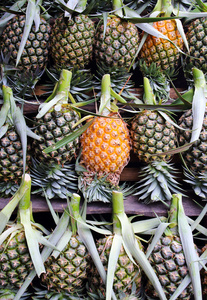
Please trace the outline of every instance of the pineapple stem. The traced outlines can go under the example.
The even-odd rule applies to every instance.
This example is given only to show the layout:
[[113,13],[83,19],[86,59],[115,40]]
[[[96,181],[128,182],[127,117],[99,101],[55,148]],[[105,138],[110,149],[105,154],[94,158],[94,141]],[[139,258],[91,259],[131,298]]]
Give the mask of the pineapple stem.
[[75,234],[77,230],[77,224],[76,220],[80,217],[80,199],[81,199],[80,195],[79,195],[75,193],[73,193],[71,197],[70,206],[70,212],[72,216],[71,221],[72,230],[73,234]]
[[113,0],[113,10],[115,10],[115,14],[119,15],[117,16],[123,17],[123,12],[122,10],[123,4],[122,0]]
[[[52,94],[47,99],[45,102],[48,102],[54,98],[54,96],[62,92],[65,92],[65,96],[63,101],[64,103],[68,103],[69,94],[71,81],[72,77],[72,72],[68,70],[63,69],[60,74],[60,76],[57,84],[54,89]],[[75,103],[75,100],[71,101]]]
[[19,210],[28,210],[26,209],[30,208],[31,202],[31,178],[29,174],[25,174],[24,181],[25,185],[25,189],[26,189],[24,194],[22,198],[20,199],[19,206]]
[[146,77],[145,76],[143,80],[144,82],[144,94],[143,99],[144,97],[144,102],[145,104],[154,105],[156,104],[155,95],[154,96],[153,91],[151,87],[149,79]]
[[119,218],[118,219],[117,214],[124,213],[124,208],[123,193],[118,191],[113,191],[112,193],[112,197],[113,215],[113,232],[119,234],[121,233],[121,224]]
[[111,85],[110,74],[106,74],[102,77],[101,90],[101,97],[100,102],[99,113],[104,116],[108,116],[110,112],[111,108],[111,102],[110,104],[111,94]]
[[170,223],[174,223],[177,224],[178,220],[178,196],[177,194],[173,194],[172,197],[170,209],[169,214],[169,221]]
[[170,208],[169,213],[168,220],[170,224],[168,228],[167,228],[165,233],[166,235],[177,234],[178,232],[178,210],[179,196],[180,198],[181,194],[173,194],[172,196]]

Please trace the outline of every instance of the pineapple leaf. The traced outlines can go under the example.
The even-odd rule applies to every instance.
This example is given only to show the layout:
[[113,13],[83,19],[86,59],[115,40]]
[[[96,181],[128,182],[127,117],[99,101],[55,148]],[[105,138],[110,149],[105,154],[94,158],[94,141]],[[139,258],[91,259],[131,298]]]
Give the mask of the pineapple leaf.
[[146,255],[147,259],[151,254],[152,252],[155,247],[155,246],[163,234],[166,229],[170,224],[171,223],[161,223],[156,230],[155,234],[152,241],[151,242],[147,250]]
[[195,90],[194,93],[192,105],[193,121],[192,133],[190,142],[192,142],[196,141],[199,137],[202,128],[205,111],[206,103],[206,99],[205,95],[206,85],[205,77],[202,71],[196,68],[193,68],[193,73]]
[[0,138],[2,138],[6,133],[8,129],[9,125],[7,124],[5,125],[0,127]]
[[132,255],[137,262],[145,272],[151,282],[158,293],[160,298],[161,299],[166,300],[166,297],[163,290],[158,278],[157,277],[152,267],[143,251],[139,248],[138,242],[136,241],[132,226],[127,217],[125,213],[118,213],[117,216],[121,223],[122,233],[123,240],[126,245],[126,247],[131,250],[130,251]]
[[33,24],[34,18],[37,18],[37,6],[35,2],[35,0],[31,0],[29,1],[28,2],[26,12],[26,17],[24,29],[21,42],[19,48],[16,61],[16,66],[17,66],[19,62],[28,38],[30,32]]
[[0,245],[2,245],[2,244],[7,238],[8,237],[13,233],[18,231],[18,230],[22,229],[22,225],[20,224],[14,224],[14,225],[10,227],[1,233],[0,238]]
[[180,19],[175,19],[175,20],[177,27],[178,30],[184,42],[184,44],[188,52],[189,52],[189,47],[185,32],[184,31],[183,25]]
[[200,299],[202,300],[202,296],[201,283],[199,267],[198,259],[198,255],[195,249],[192,232],[187,220],[182,203],[182,195],[180,194],[174,194],[173,197],[177,197],[178,199],[178,230],[180,235],[181,241],[183,248],[185,257],[189,272],[192,282],[194,292],[194,296],[196,300]]
[[28,186],[28,185],[30,181],[31,180],[29,175],[27,174],[24,175],[26,176],[23,176],[20,186],[16,193],[13,196],[7,205],[1,210],[0,215],[0,221],[1,219],[0,226],[0,233],[2,233],[12,214],[20,201],[25,195],[26,192],[27,194]]
[[37,115],[36,118],[39,119],[37,118],[41,118],[51,109],[52,109],[53,106],[57,105],[61,100],[61,103],[63,99],[65,99],[66,94],[63,90],[62,92],[57,94],[58,95],[55,95],[53,99],[48,102],[45,102],[40,105],[40,110]]
[[27,136],[32,137],[30,138],[39,140],[42,138],[36,134],[28,127],[26,127],[26,132]]
[[35,230],[32,228],[30,218],[30,208],[26,209],[20,209],[20,217],[22,225],[24,226],[27,243],[31,258],[38,277],[43,273],[45,273],[45,269],[40,253],[38,241],[36,238]]
[[106,290],[106,300],[111,300],[111,295],[113,288],[114,275],[116,268],[118,259],[121,249],[122,243],[122,239],[121,235],[117,234],[114,234],[113,239],[112,245],[110,251],[107,269],[111,271],[107,273]]
[[19,134],[21,141],[23,156],[23,175],[25,172],[26,164],[27,146],[27,127],[24,116],[23,115],[19,107],[16,107],[16,109],[14,113],[13,112],[12,117],[14,124],[14,125],[18,134]]
[[[65,213],[63,213],[58,224],[55,228],[53,232],[50,236],[48,241],[54,245],[56,245],[62,235],[65,231],[68,225],[69,218],[67,214]],[[15,296],[13,300],[20,300],[22,296],[35,277],[36,275],[36,271],[34,270],[33,269],[25,279],[23,284]],[[50,247],[44,247],[41,253],[41,258],[43,262],[45,262],[47,258],[48,258],[52,251],[52,248]]]
[[19,11],[24,5],[27,1],[28,0],[20,0],[18,1],[17,1],[10,7],[9,12],[4,13],[2,17],[0,19],[0,27],[2,27],[6,25],[10,19],[11,19],[15,16],[12,12],[11,14],[12,11],[15,12]]
[[66,136],[54,145],[46,148],[42,152],[49,153],[52,151],[56,150],[60,147],[64,146],[65,144],[69,143],[79,136],[92,124],[93,120],[92,120],[88,122],[80,128],[74,131],[73,133]]
[[7,95],[9,95],[5,93],[4,96],[4,101],[0,111],[0,128],[5,124],[9,111],[10,107],[10,103],[11,102],[7,101]]
[[111,87],[111,93],[112,97],[113,97],[119,101],[121,103],[126,103],[126,100],[122,97],[120,96],[122,95],[117,94]]
[[156,217],[156,218],[149,219],[133,222],[132,225],[133,229],[136,234],[139,233],[144,233],[149,230],[151,230],[155,228],[159,225],[163,223],[160,223],[166,221],[166,218],[160,218]]
[[67,245],[70,240],[70,239],[72,235],[72,232],[68,227],[58,242],[56,246],[57,249],[52,252],[51,256],[54,256],[52,257],[57,258],[59,256],[60,252],[64,250],[64,249]]

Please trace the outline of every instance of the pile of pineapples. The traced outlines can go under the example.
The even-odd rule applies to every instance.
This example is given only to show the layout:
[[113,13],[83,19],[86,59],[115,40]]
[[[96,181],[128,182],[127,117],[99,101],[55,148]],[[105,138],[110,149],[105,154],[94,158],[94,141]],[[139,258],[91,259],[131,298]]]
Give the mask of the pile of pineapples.
[[[203,219],[206,215],[207,177],[207,116],[206,101],[207,41],[207,1],[175,1],[163,0],[151,1],[133,0],[75,1],[53,0],[49,1],[19,0],[2,2],[0,8],[0,48],[1,52],[0,95],[0,197],[11,199],[0,213],[0,299],[203,299],[207,298],[206,255],[206,230]],[[158,217],[134,221],[138,216],[127,216],[124,211],[124,202],[130,194],[146,205],[165,203],[169,210],[169,216]],[[36,223],[33,218],[31,198],[33,194],[38,194],[45,199],[54,222],[54,226]],[[186,195],[187,188],[202,208],[201,214],[195,221],[183,214],[182,195]],[[96,219],[86,214],[88,202],[103,202],[112,207],[112,215],[105,220],[101,214]],[[135,157],[139,170],[136,182],[121,182],[121,176],[124,168],[131,163],[130,156]],[[65,200],[66,208],[61,216],[57,215],[52,206],[53,198]],[[176,96],[171,98],[172,89]]]

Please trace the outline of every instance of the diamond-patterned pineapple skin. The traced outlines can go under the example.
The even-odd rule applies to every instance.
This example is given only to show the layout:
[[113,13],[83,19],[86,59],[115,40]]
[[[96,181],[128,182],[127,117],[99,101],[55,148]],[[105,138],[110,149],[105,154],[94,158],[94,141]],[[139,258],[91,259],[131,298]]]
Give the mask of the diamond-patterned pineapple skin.
[[[66,106],[62,106],[61,110],[52,109],[48,112],[41,118],[37,119],[36,121],[39,125],[35,124],[36,129],[34,131],[37,135],[41,137],[40,141],[36,140],[35,139],[33,143],[34,155],[39,161],[51,163],[64,164],[65,162],[69,162],[75,157],[77,150],[79,146],[79,138],[75,139],[69,143],[47,154],[43,152],[44,149],[55,144],[65,136],[73,132],[73,127],[79,119],[78,113]],[[77,125],[76,129],[79,127]]]
[[107,19],[106,31],[102,20],[97,26],[95,38],[94,47],[95,58],[97,62],[102,62],[106,65],[110,67],[124,67],[129,68],[133,60],[138,49],[140,37],[136,26],[129,22],[125,21],[118,17],[113,16]]
[[[135,265],[130,259],[124,249],[122,244],[114,276],[113,289],[116,295],[123,291],[126,295],[130,295],[132,292],[135,292],[132,287],[134,281],[136,288],[136,294],[140,291],[141,287],[142,273],[141,269],[139,265]],[[113,236],[109,236],[107,237],[101,238],[96,241],[97,249],[106,272],[110,272],[107,267],[108,265],[109,256],[113,240]],[[94,294],[100,293],[105,296],[105,286],[93,262],[91,262],[91,266],[89,272],[89,290]],[[139,244],[141,250],[143,247],[138,239],[137,240]]]
[[167,70],[170,68],[175,69],[179,64],[180,56],[180,52],[175,46],[176,46],[182,50],[184,43],[182,38],[177,28],[175,20],[164,20],[162,21],[154,22],[153,27],[159,31],[171,40],[175,45],[173,45],[169,40],[160,38],[150,35],[147,36],[147,38],[140,51],[139,56],[144,59],[149,66],[153,61],[159,66],[160,66],[162,70]]
[[[166,236],[168,235],[164,236],[158,241],[149,257],[149,260],[156,273],[166,295],[167,299],[171,299],[170,298],[184,278],[188,273],[188,269],[185,258],[183,252],[183,248],[179,237],[172,235]],[[148,280],[145,289],[146,295],[154,299],[159,299],[157,292],[154,289],[151,283]],[[192,285],[188,285],[188,286],[180,295],[177,299],[183,299],[187,300],[191,298],[192,294],[193,294]]]
[[141,162],[151,162],[155,160],[166,160],[166,161],[170,159],[170,155],[164,155],[152,156],[155,154],[165,152],[176,148],[176,132],[175,128],[171,123],[167,121],[156,111],[143,110],[145,111],[139,113],[132,119],[131,123],[130,134],[131,132],[132,147],[133,151]]
[[[207,271],[203,268],[201,271],[201,276],[202,290],[203,296],[205,298],[202,299],[205,299],[206,296],[207,298]],[[201,250],[202,253],[207,250],[207,243]]]
[[[187,150],[183,152],[182,153],[184,159],[189,169],[195,173],[195,174],[207,172],[207,110],[206,108],[205,112],[202,129],[198,140],[194,142],[192,146]],[[179,126],[185,130],[179,130],[178,135],[178,141],[180,146],[183,146],[185,144],[189,143],[191,138],[192,133],[193,119],[192,110],[190,109],[183,114],[178,121]]]
[[[3,181],[7,182],[12,181],[19,183],[21,179],[23,172],[23,155],[22,144],[20,138],[15,129],[11,127],[8,130],[3,136],[0,140],[0,180]],[[28,171],[28,167],[31,159],[30,155],[28,153],[27,158],[26,171]],[[28,144],[28,148],[29,150],[29,146]]]
[[43,274],[42,280],[44,284],[46,284],[49,290],[54,290],[59,292],[63,292],[63,291],[71,293],[80,292],[85,289],[85,285],[87,280],[88,260],[88,253],[87,249],[83,243],[78,235],[72,235],[68,244],[65,248],[60,254],[57,259],[52,256],[48,258],[45,264],[46,270],[46,274]]
[[[32,26],[31,31],[29,35],[21,57],[20,61],[18,65],[21,70],[35,72],[36,70],[40,71],[44,69],[48,61],[49,46],[50,32],[50,25],[41,17],[39,29],[36,31],[35,25]],[[25,15],[17,15],[9,21],[2,34],[1,39],[1,49],[5,57],[8,53],[11,53],[10,59],[10,63],[16,65],[17,54],[19,49],[22,38],[23,33],[25,24]]]
[[129,161],[130,151],[131,148],[129,131],[125,122],[121,118],[117,117],[110,118],[108,117],[96,117],[91,125],[85,131],[80,138],[81,146],[82,150],[81,155],[81,161],[88,170],[94,172],[105,174],[114,173],[120,174]]
[[22,230],[16,234],[9,240],[10,237],[5,240],[0,246],[0,288],[20,288],[22,285],[25,279],[29,273],[33,268],[33,266],[29,252],[26,241],[25,234]]
[[56,66],[61,68],[74,67],[74,66],[82,68],[86,67],[90,62],[92,58],[93,50],[93,45],[95,30],[94,22],[86,15],[81,14],[74,16],[70,19],[66,18],[62,15],[55,19],[51,32],[51,56]]
[[186,37],[188,42],[189,48],[189,55],[190,56],[186,57],[187,61],[191,63],[196,67],[204,72],[207,72],[207,18],[203,17],[204,18],[198,18],[194,20],[188,25],[188,29],[186,33]]

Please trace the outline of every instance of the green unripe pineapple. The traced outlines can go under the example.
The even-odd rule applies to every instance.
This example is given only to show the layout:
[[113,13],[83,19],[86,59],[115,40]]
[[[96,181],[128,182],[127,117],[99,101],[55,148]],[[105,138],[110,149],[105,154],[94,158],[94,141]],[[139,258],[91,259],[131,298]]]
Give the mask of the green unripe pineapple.
[[77,67],[82,68],[87,67],[90,62],[92,58],[93,48],[93,42],[95,30],[93,21],[86,15],[82,14],[78,14],[80,15],[75,15],[70,18],[66,17],[62,15],[55,19],[51,32],[51,56],[56,67],[61,69],[64,68]]
[[203,18],[198,18],[193,20],[188,26],[186,35],[189,46],[189,55],[190,56],[186,57],[186,61],[190,63],[192,66],[196,67],[201,70],[205,73],[207,72],[207,18],[205,17],[201,17]]
[[88,261],[88,252],[85,246],[78,235],[73,235],[65,248],[57,258],[55,258],[52,256],[49,257],[45,264],[46,266],[46,274],[44,274],[42,279],[43,283],[47,285],[48,289],[51,290],[61,292],[75,293],[82,292],[85,287],[87,277]]
[[137,27],[133,24],[116,16],[112,16],[107,19],[106,29],[105,29],[103,21],[99,22],[96,28],[96,31],[94,45],[95,60],[99,63],[101,62],[107,66],[112,67],[120,67],[129,68],[133,61],[136,53],[138,49],[139,41],[139,35]]
[[[202,127],[200,135],[198,140],[194,142],[192,146],[187,150],[183,152],[182,153],[184,159],[187,165],[187,166],[194,174],[205,173],[207,172],[207,131],[206,133],[207,125],[207,108],[206,108]],[[178,141],[180,146],[183,146],[185,144],[189,143],[191,138],[192,133],[193,119],[192,109],[190,109],[183,113],[178,122],[179,126],[185,130],[179,130],[178,137]]]
[[26,277],[33,268],[32,260],[31,259],[27,245],[24,231],[20,231],[12,237],[8,237],[0,247],[0,288],[10,287],[13,288],[20,288],[24,281]]
[[[49,47],[50,31],[50,25],[41,17],[39,27],[37,31],[35,25],[33,24],[25,45],[24,49],[19,62],[18,66],[21,72],[26,72],[27,70],[30,74],[34,74],[36,71],[39,72],[43,71],[47,64],[48,60]],[[12,65],[16,65],[16,60],[23,34],[26,19],[25,15],[16,15],[9,21],[7,25],[4,29],[1,38],[1,49],[4,56],[10,54],[10,62]]]

